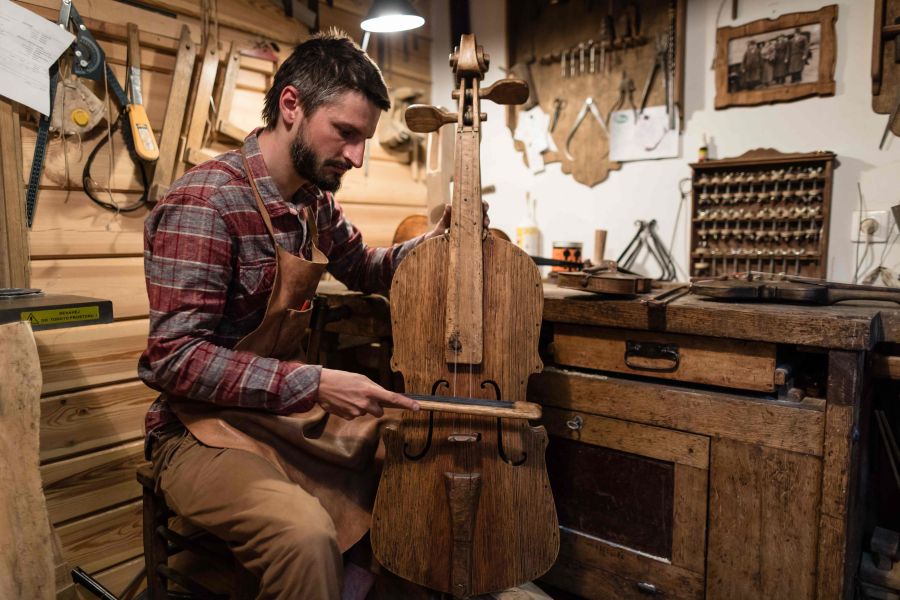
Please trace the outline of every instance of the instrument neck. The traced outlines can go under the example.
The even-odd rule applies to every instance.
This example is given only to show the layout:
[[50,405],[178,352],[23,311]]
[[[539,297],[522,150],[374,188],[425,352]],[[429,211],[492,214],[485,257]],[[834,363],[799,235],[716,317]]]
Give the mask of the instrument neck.
[[461,78],[455,157],[455,172],[451,224],[449,235],[450,245],[445,357],[448,363],[474,365],[482,363],[483,331],[483,268],[482,241],[484,220],[481,196],[480,165],[480,114],[478,80],[474,78]]

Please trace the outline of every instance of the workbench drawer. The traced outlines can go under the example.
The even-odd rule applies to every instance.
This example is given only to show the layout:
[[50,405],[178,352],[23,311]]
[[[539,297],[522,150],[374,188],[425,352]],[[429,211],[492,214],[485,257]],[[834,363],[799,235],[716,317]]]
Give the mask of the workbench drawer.
[[561,528],[561,555],[546,579],[549,583],[589,598],[641,598],[649,594],[664,598],[701,598],[703,593],[709,465],[709,437],[581,412],[544,407],[543,423],[551,437],[547,453],[547,466]]
[[776,346],[772,343],[724,339],[610,328],[599,328],[557,323],[554,328],[553,339],[550,349],[554,362],[560,365],[674,380],[730,388],[774,393],[776,387]]

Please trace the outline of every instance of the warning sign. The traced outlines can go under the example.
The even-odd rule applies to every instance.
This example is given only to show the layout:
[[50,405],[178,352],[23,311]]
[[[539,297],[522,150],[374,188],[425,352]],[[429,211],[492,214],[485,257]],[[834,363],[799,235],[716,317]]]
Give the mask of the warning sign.
[[73,322],[99,320],[100,316],[100,307],[96,305],[94,306],[26,311],[21,312],[20,320],[28,321],[33,325],[38,325],[42,326]]

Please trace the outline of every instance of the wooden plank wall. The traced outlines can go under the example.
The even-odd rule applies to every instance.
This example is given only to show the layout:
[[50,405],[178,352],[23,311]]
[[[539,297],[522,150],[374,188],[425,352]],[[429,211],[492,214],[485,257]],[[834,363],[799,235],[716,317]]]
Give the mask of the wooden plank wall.
[[[136,362],[146,343],[148,309],[142,269],[142,229],[147,210],[115,214],[93,205],[81,189],[81,169],[88,154],[105,133],[98,129],[82,140],[61,141],[53,135],[46,160],[35,223],[29,237],[32,286],[55,292],[105,297],[113,300],[115,323],[36,333],[43,373],[41,412],[41,469],[50,515],[71,566],[82,566],[117,594],[142,566],[139,489],[133,475],[142,460],[143,416],[156,394],[136,378]],[[74,3],[105,51],[120,81],[124,81],[126,47],[124,35],[127,22],[139,23],[144,100],[152,127],[158,136],[163,123],[181,27],[187,25],[196,44],[201,40],[200,3],[189,0],[146,0],[143,4],[159,6],[176,18],[111,0]],[[413,179],[411,165],[379,148],[373,144],[367,177],[361,171],[350,174],[338,198],[372,245],[389,243],[396,225],[407,215],[425,210],[425,185]],[[308,34],[303,26],[280,15],[278,7],[268,0],[218,0],[220,52],[223,62],[233,41],[237,48],[254,46],[261,35],[278,42],[284,55]],[[389,85],[412,85],[430,95],[430,38],[427,32],[401,38],[383,39],[375,45],[393,68],[384,70]],[[243,58],[229,121],[247,130],[259,125],[263,96],[275,67],[262,61]],[[111,159],[108,149],[100,150],[93,167],[94,178],[109,185],[112,197],[124,206],[140,196],[140,184],[118,136]],[[337,0],[332,7],[322,2],[321,26],[340,26],[361,39],[358,26],[369,0]],[[29,171],[35,140],[35,124],[24,118],[21,130],[24,174]],[[24,7],[55,21],[59,0],[16,0]],[[217,150],[233,147],[217,143]]]

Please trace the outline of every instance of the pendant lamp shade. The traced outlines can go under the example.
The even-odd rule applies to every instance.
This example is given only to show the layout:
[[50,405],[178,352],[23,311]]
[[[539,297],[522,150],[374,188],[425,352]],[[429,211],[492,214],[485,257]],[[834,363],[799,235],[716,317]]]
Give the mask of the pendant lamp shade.
[[367,32],[379,33],[404,31],[421,27],[425,21],[423,17],[417,13],[408,0],[374,0],[367,15],[361,24],[361,28]]

